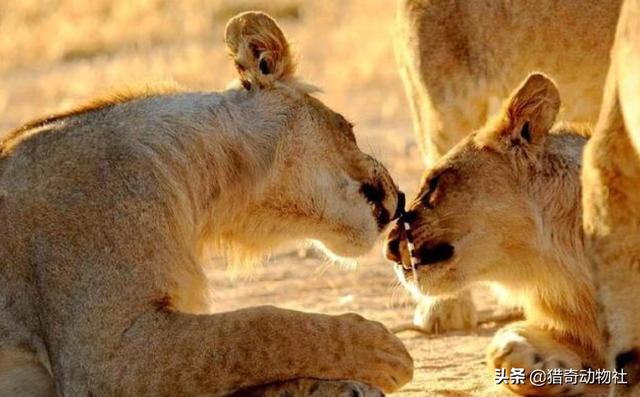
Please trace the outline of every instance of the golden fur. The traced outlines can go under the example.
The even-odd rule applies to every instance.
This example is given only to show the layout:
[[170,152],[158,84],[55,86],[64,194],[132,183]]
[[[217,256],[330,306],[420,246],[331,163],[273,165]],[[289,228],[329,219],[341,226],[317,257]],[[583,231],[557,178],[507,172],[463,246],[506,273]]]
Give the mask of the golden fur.
[[[561,119],[570,121],[594,122],[598,111],[619,9],[620,0],[603,1],[599,0],[527,1],[399,0],[395,41],[396,56],[413,118],[414,131],[426,165],[432,165],[468,133],[481,127],[490,115],[498,111],[500,102],[523,77],[535,69],[548,74],[558,83],[565,104],[561,110]],[[416,311],[417,325],[434,332],[437,324],[440,331],[473,328],[476,323],[475,309],[469,293],[465,292],[448,298],[444,304],[433,299],[421,302]],[[458,313],[470,313],[462,317]]]
[[396,210],[400,193],[382,164],[359,150],[349,122],[308,94],[308,87],[296,81],[288,45],[277,24],[265,14],[250,12],[231,19],[225,38],[234,61],[242,66],[239,77],[243,85],[220,93],[154,92],[103,101],[29,124],[1,143],[0,156],[0,395],[22,396],[78,396],[160,396],[223,395],[247,387],[300,378],[357,380],[390,392],[412,379],[412,361],[402,343],[381,325],[354,315],[332,316],[297,312],[270,307],[251,308],[227,313],[209,314],[204,251],[212,246],[227,254],[234,263],[252,262],[285,240],[314,239],[336,255],[357,256],[369,250]]
[[[522,306],[527,320],[508,325],[497,333],[487,352],[487,361],[493,377],[495,368],[524,368],[528,374],[532,369],[573,368],[578,370],[585,366],[601,368],[604,363],[604,346],[597,320],[596,291],[583,243],[580,174],[582,149],[586,142],[584,128],[567,124],[553,125],[560,107],[560,95],[554,83],[545,75],[537,73],[529,76],[505,103],[502,111],[482,128],[468,136],[426,172],[419,194],[410,205],[404,221],[411,224],[411,235],[420,264],[416,270],[417,281],[410,266],[405,235],[397,224],[389,234],[386,251],[388,259],[404,264],[398,267],[399,278],[416,294],[435,295],[453,294],[475,282],[497,284],[509,294],[510,300]],[[526,383],[522,385],[508,384],[513,391],[525,395],[573,395],[581,392],[585,385],[570,385],[535,387]]]
[[594,122],[598,111],[620,4],[619,0],[508,2],[503,1],[481,2],[453,0],[399,0],[398,5],[396,53],[413,116],[414,129],[426,163],[432,164],[457,143],[470,131],[480,128],[495,111],[492,101],[498,105],[523,76],[535,69],[548,74],[558,82],[565,104],[561,114],[563,120]]
[[0,154],[5,151],[8,151],[14,141],[19,141],[21,134],[26,133],[32,130],[72,117],[108,108],[134,100],[148,98],[164,94],[170,94],[179,92],[178,86],[173,84],[154,84],[153,86],[137,87],[132,87],[126,90],[122,90],[105,95],[91,100],[83,104],[63,112],[29,121],[15,130],[8,133],[0,142]]
[[640,316],[638,309],[640,282],[640,1],[632,0],[624,2],[612,54],[612,61],[607,80],[602,109],[593,137],[586,148],[582,179],[584,188],[583,200],[584,214],[584,227],[589,255],[595,267],[602,306],[608,344],[608,367],[624,369],[628,375],[629,385],[614,385],[610,396],[640,396]]

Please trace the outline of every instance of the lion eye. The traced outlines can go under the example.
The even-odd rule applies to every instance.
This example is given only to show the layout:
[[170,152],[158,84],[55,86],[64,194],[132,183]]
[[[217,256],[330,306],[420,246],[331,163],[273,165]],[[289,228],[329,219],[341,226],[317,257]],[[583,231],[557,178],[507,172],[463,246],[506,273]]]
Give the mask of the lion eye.
[[429,193],[432,193],[437,187],[440,177],[440,175],[435,175],[429,182]]
[[424,195],[421,200],[425,206],[429,208],[433,208],[435,203],[435,199],[434,195],[437,189],[441,174],[433,176],[428,183],[428,191]]

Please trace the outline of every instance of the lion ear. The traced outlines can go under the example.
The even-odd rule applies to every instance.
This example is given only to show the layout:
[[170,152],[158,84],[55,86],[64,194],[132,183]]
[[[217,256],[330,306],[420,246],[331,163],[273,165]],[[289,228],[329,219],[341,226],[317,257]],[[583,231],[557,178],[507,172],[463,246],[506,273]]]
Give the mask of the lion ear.
[[246,89],[256,88],[261,89],[273,87],[275,82],[293,78],[295,71],[295,67],[288,43],[282,31],[277,24],[275,20],[265,13],[252,11],[239,14],[228,21],[225,31],[225,39],[228,51],[234,61],[241,82]]
[[507,102],[506,113],[510,127],[508,132],[511,136],[510,142],[515,145],[541,145],[555,122],[560,106],[560,95],[555,83],[548,77],[541,73],[532,73],[525,80],[513,93]]

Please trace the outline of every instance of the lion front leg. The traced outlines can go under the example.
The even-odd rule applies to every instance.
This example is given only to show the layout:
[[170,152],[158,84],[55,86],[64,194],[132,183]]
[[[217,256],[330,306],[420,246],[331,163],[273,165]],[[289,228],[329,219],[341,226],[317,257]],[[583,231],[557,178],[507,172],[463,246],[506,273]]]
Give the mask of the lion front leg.
[[379,390],[357,381],[332,381],[313,379],[299,379],[291,381],[277,383],[241,390],[227,397],[384,397],[384,393]]
[[549,333],[525,322],[518,322],[505,327],[497,332],[487,351],[487,363],[491,372],[495,377],[496,381],[517,394],[529,396],[571,396],[583,393],[585,385],[578,382],[567,384],[550,381],[548,374],[554,370],[562,372],[571,369],[579,372],[582,368],[582,361],[580,356],[567,347],[553,339]]
[[435,334],[458,330],[470,330],[476,328],[478,321],[476,309],[470,291],[466,290],[454,296],[433,298],[431,297],[423,297],[417,304],[414,314],[414,325],[419,327],[427,333]]
[[[148,312],[139,317],[125,330],[110,330],[104,327],[90,339],[67,344],[72,350],[55,353],[62,356],[80,356],[92,358],[80,367],[74,362],[58,362],[54,371],[64,383],[62,392],[66,395],[124,396],[157,395],[187,396],[196,395],[223,396],[238,390],[301,378],[312,378],[325,380],[354,379],[385,391],[394,391],[411,379],[413,370],[412,360],[401,342],[381,325],[353,314],[334,316],[304,313],[270,307],[258,307],[212,315],[191,315],[165,310]],[[338,385],[319,383],[319,390],[337,389]]]

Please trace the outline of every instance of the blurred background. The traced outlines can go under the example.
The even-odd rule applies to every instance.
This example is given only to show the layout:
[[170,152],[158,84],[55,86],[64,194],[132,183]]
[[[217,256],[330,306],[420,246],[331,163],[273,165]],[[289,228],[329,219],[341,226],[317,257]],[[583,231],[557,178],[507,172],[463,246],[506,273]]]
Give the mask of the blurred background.
[[[362,147],[389,161],[391,152],[417,158],[417,151],[410,129],[410,116],[396,69],[392,46],[392,30],[395,5],[393,1],[213,0],[172,1],[168,0],[1,0],[0,5],[0,131],[6,132],[32,118],[65,109],[99,94],[130,85],[172,80],[192,90],[222,90],[234,76],[234,70],[226,54],[223,42],[223,31],[227,20],[238,12],[254,9],[265,10],[280,22],[296,52],[302,77],[324,89],[321,99],[356,123]],[[371,139],[371,128],[384,133],[388,140]]]
[[[234,69],[224,49],[223,32],[227,20],[238,12],[256,9],[266,11],[279,21],[297,56],[300,75],[323,90],[317,97],[353,122],[360,147],[383,161],[408,197],[413,197],[423,168],[413,134],[408,106],[398,74],[393,51],[394,0],[187,0],[0,0],[0,136],[31,119],[64,110],[98,95],[129,86],[172,80],[191,90],[222,90],[234,76]],[[411,321],[414,306],[405,292],[397,286],[391,265],[384,260],[379,245],[353,269],[333,265],[312,249],[285,246],[264,263],[239,278],[228,277],[223,259],[212,258],[210,271],[214,311],[222,311],[263,304],[271,304],[299,310],[332,313],[355,311],[393,327]],[[486,327],[467,333],[452,333],[429,337],[411,331],[400,334],[416,360],[415,380],[396,395],[409,396],[489,396],[502,395],[486,372],[483,351],[496,327]],[[477,301],[480,310],[492,310],[496,303],[485,293]]]

